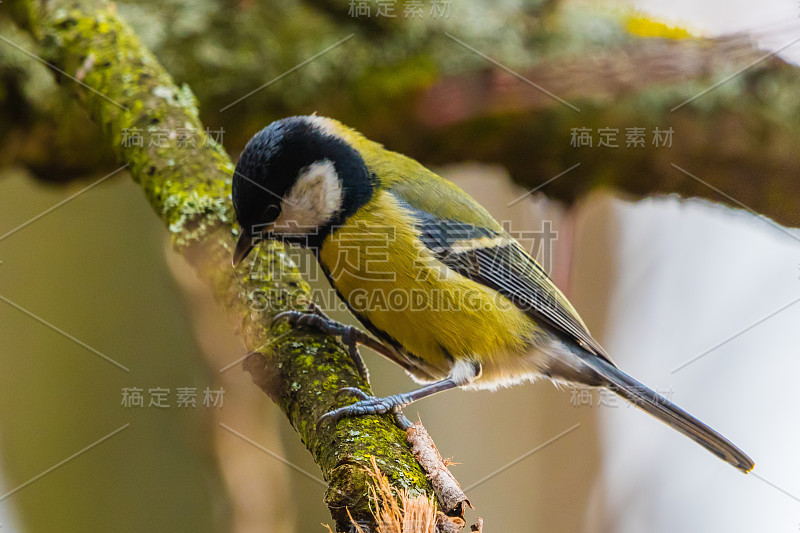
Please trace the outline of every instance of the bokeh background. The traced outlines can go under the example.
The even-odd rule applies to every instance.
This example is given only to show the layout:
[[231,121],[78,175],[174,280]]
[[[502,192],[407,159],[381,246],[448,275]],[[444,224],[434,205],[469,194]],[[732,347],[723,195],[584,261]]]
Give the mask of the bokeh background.
[[[764,174],[793,178],[796,168],[796,47],[787,44],[800,37],[800,8],[793,2],[604,2],[513,1],[444,3],[448,16],[432,17],[430,0],[422,3],[423,17],[404,17],[407,2],[396,3],[394,17],[357,16],[346,2],[282,0],[278,2],[120,2],[117,8],[172,75],[196,93],[204,121],[235,158],[250,135],[277,117],[317,111],[349,123],[390,147],[414,155],[463,187],[515,230],[549,235],[533,249],[620,366],[725,434],[757,460],[754,475],[744,476],[634,408],[593,395],[588,401],[544,382],[494,393],[456,391],[416,404],[407,414],[420,416],[443,452],[489,531],[614,532],[797,531],[800,526],[800,399],[794,381],[800,369],[796,336],[800,304],[800,233],[749,213],[749,208],[791,221],[796,190],[769,189],[754,205],[748,199]],[[0,23],[0,238],[0,531],[81,531],[322,531],[328,517],[316,467],[282,415],[233,362],[245,354],[229,322],[166,241],[165,231],[125,172],[100,180],[118,166],[98,140],[101,133],[43,66],[14,47],[33,48],[3,13]],[[731,54],[708,60],[706,81],[669,74],[646,53],[696,37],[727,36]],[[455,41],[448,34],[517,72],[537,72],[582,110],[577,114]],[[377,393],[390,394],[414,386],[401,370],[365,350]],[[779,51],[675,113],[670,109],[772,51]],[[647,130],[647,148],[626,148],[624,130],[634,126]],[[597,147],[597,128],[619,128],[619,148]],[[570,146],[574,127],[595,131],[594,147]],[[137,387],[145,393],[143,408],[123,406],[123,389]],[[655,127],[674,129],[672,147],[651,147]],[[168,408],[148,407],[151,388],[169,388]],[[177,407],[177,388],[197,389],[196,407]],[[355,37],[277,80],[279,76],[352,33]],[[627,62],[638,66],[623,85],[611,66]],[[688,178],[669,163],[724,187],[721,193]],[[204,406],[204,389],[224,390],[222,405]],[[308,257],[293,251],[311,278],[321,279]],[[706,200],[682,200],[653,192],[695,193]],[[579,162],[580,166],[530,192]],[[677,72],[697,67],[688,59]]]

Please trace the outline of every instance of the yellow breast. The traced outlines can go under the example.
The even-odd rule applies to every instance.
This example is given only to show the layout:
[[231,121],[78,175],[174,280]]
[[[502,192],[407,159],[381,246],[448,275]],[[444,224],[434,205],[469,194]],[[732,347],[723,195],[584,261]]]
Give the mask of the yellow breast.
[[360,319],[364,318],[402,344],[408,352],[426,361],[438,375],[445,376],[456,359],[466,359],[489,363],[505,354],[522,351],[536,332],[536,325],[510,301],[495,291],[462,276],[438,261],[420,240],[413,216],[389,191],[377,190],[373,199],[341,227],[328,236],[321,247],[319,259],[329,274],[332,282]]

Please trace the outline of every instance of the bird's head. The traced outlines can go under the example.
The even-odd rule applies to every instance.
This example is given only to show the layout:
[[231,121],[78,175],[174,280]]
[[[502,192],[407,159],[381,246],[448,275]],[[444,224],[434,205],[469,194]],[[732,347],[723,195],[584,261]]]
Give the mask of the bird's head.
[[253,136],[247,144],[237,164],[232,182],[232,201],[241,232],[233,258],[234,267],[241,262],[260,239],[272,238],[309,247],[318,245],[333,228],[367,201],[372,196],[373,184],[364,161],[356,148],[339,134],[344,129],[337,121],[318,116],[298,116],[276,121]]

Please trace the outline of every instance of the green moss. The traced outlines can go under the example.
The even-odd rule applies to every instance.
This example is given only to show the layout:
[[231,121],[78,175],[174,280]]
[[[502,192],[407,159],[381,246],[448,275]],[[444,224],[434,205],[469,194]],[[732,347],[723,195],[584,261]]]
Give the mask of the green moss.
[[[405,434],[395,426],[391,416],[354,418],[321,427],[316,423],[320,416],[340,404],[335,393],[345,385],[369,390],[340,341],[306,330],[291,331],[285,322],[271,329],[271,320],[277,311],[293,307],[305,308],[310,298],[308,286],[280,244],[267,242],[253,255],[260,268],[253,275],[244,267],[233,273],[228,264],[236,233],[230,198],[230,177],[234,166],[219,144],[208,139],[198,118],[196,98],[186,84],[179,89],[127,26],[107,10],[82,9],[80,3],[69,3],[67,7],[54,10],[43,23],[41,44],[48,58],[69,74],[83,68],[84,82],[98,92],[90,91],[78,85],[70,85],[102,129],[107,143],[112,146],[172,235],[175,246],[192,263],[223,305],[241,320],[242,335],[250,347],[259,347],[267,365],[253,375],[283,410],[331,485],[328,494],[333,516],[340,523],[346,523],[345,506],[359,519],[370,519],[365,469],[373,455],[396,486],[431,493],[430,485],[405,444]],[[122,142],[134,130],[151,137],[163,131],[173,141],[163,145],[145,140],[141,143]],[[181,134],[195,136],[195,143],[176,143]]]

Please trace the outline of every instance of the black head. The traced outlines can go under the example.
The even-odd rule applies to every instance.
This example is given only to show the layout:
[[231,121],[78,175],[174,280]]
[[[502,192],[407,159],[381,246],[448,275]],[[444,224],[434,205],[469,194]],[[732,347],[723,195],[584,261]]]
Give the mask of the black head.
[[373,184],[363,159],[353,147],[336,133],[337,122],[317,116],[298,116],[275,121],[251,138],[240,157],[232,182],[232,199],[237,219],[242,231],[233,259],[234,266],[243,260],[260,238],[274,238],[307,246],[317,246],[332,229],[368,201],[372,194]]

